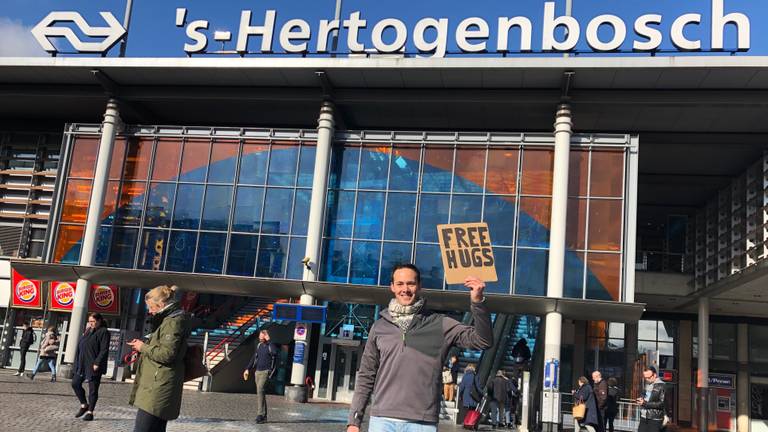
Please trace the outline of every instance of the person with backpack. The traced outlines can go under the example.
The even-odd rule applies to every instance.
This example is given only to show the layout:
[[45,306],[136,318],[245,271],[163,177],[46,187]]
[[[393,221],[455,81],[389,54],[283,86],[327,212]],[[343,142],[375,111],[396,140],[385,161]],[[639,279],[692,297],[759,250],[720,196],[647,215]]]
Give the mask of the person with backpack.
[[36,365],[31,375],[28,376],[30,380],[33,380],[43,363],[47,362],[51,372],[51,382],[56,382],[56,355],[59,348],[59,338],[56,332],[55,326],[49,326],[39,349],[39,357]]
[[268,380],[272,378],[275,372],[277,363],[278,349],[276,345],[270,342],[270,337],[267,330],[261,330],[259,333],[259,341],[256,346],[252,357],[247,367],[243,373],[243,379],[247,381],[252,371],[256,386],[256,423],[267,423],[266,385]]
[[617,385],[617,380],[613,376],[607,379],[608,388],[608,392],[605,417],[606,425],[606,430],[609,432],[614,432],[614,421],[618,413],[618,401],[620,394],[620,390]]
[[23,325],[22,333],[19,341],[20,353],[20,362],[18,370],[13,376],[20,376],[24,373],[26,365],[26,357],[30,346],[35,342],[36,338],[33,330],[29,324],[25,322]]

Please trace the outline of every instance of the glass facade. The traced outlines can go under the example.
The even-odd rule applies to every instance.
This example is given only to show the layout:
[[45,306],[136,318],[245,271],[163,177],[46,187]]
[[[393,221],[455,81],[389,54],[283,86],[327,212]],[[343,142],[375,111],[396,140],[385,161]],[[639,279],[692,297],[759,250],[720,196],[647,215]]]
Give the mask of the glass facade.
[[[399,262],[413,262],[421,268],[424,288],[464,289],[445,284],[436,231],[437,224],[483,221],[489,224],[499,281],[488,285],[489,293],[543,295],[546,289],[554,150],[551,135],[461,135],[453,134],[343,132],[336,135],[331,155],[321,261],[321,280],[370,285],[389,285],[391,268]],[[142,127],[118,138],[110,171],[110,182],[102,216],[102,233],[97,254],[97,265],[173,271],[300,279],[306,239],[315,156],[315,131]],[[610,300],[622,300],[627,175],[629,138],[621,135],[600,140],[590,136],[573,142],[571,155],[565,297]],[[92,183],[98,139],[98,127],[69,134],[66,175],[58,213],[56,239],[50,258],[55,262],[77,263]]]

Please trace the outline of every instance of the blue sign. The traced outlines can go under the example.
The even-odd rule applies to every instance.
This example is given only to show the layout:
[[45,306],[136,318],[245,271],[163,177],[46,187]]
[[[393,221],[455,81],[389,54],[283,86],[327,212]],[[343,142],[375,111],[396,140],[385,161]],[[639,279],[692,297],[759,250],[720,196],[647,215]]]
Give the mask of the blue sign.
[[544,376],[544,389],[558,389],[559,364],[559,360],[555,359],[545,361]]
[[323,306],[302,305],[293,303],[275,303],[273,307],[273,319],[283,321],[295,321],[311,323],[325,323],[327,308]]
[[305,351],[306,344],[303,342],[296,342],[294,349],[293,359],[293,363],[303,363]]
[[715,374],[709,373],[709,387],[716,388],[735,389],[735,376],[730,374]]

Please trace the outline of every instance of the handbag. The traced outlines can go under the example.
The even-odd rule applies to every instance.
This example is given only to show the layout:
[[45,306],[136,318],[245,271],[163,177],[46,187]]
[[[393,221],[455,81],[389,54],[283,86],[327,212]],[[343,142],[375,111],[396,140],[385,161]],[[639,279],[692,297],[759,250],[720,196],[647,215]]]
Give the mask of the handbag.
[[577,402],[579,403],[574,404],[572,408],[572,413],[573,419],[577,420],[581,420],[585,417],[586,413],[586,404],[582,402]]
[[443,384],[452,384],[453,382],[452,375],[450,371],[451,370],[446,370],[442,372],[442,378]]
[[184,382],[190,381],[203,376],[207,374],[208,372],[207,368],[203,362],[203,358],[204,354],[201,345],[190,345],[187,349],[184,358],[185,371],[184,374]]

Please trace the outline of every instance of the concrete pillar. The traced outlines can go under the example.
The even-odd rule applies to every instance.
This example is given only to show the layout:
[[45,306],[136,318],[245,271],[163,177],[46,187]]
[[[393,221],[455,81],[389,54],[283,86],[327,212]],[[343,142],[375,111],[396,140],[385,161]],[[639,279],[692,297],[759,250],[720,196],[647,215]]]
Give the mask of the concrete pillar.
[[[556,116],[554,136],[555,140],[554,165],[552,197],[552,208],[550,228],[550,247],[548,264],[547,297],[561,298],[563,293],[565,256],[565,241],[567,214],[570,139],[572,135],[572,118],[569,104],[560,104]],[[545,317],[544,366],[549,362],[560,362],[562,320],[562,315],[558,312],[550,312]],[[544,432],[558,431],[560,423],[560,414],[559,391],[558,384],[548,388],[541,386],[544,390],[542,396],[542,426]],[[555,376],[554,382],[559,383],[559,377]],[[559,374],[559,368],[555,368],[555,375]],[[542,376],[546,378],[546,373]]]
[[679,361],[678,374],[678,395],[677,412],[678,416],[677,421],[681,426],[688,427],[691,425],[693,420],[691,411],[693,394],[689,389],[693,388],[693,377],[691,373],[693,369],[692,360],[692,321],[680,321],[679,325],[678,342],[678,357]]
[[[102,131],[86,223],[82,243],[79,265],[84,266],[92,266],[94,262],[100,229],[101,215],[108,184],[108,178],[115,138],[121,123],[116,99],[110,99],[107,104],[102,125]],[[64,362],[71,365],[74,361],[78,344],[86,319],[88,299],[90,291],[90,282],[85,279],[78,279],[74,301],[68,333]],[[69,371],[62,370],[65,375]]]
[[[326,205],[328,174],[331,150],[335,128],[332,102],[324,101],[321,107],[318,122],[318,134],[308,226],[308,232],[305,253],[303,276],[304,281],[318,281],[320,271],[319,264],[321,252],[324,223],[324,212]],[[307,325],[306,337],[301,340],[295,340],[294,357],[291,372],[290,386],[286,387],[285,395],[286,399],[296,402],[307,402],[309,395],[305,384],[308,356],[308,344],[311,339],[311,325]],[[307,305],[313,305],[315,300],[312,295],[304,294],[300,300],[300,304]]]
[[748,331],[749,325],[745,323],[739,323],[737,329],[737,357],[738,367],[736,388],[737,408],[737,432],[749,432],[750,428],[750,384],[749,361],[749,348]]
[[708,428],[709,388],[708,389],[709,375],[709,347],[708,343],[709,337],[709,299],[705,297],[700,297],[698,307],[698,365],[697,382],[696,386],[698,403],[697,402],[698,416],[698,430],[702,432],[707,432]]

